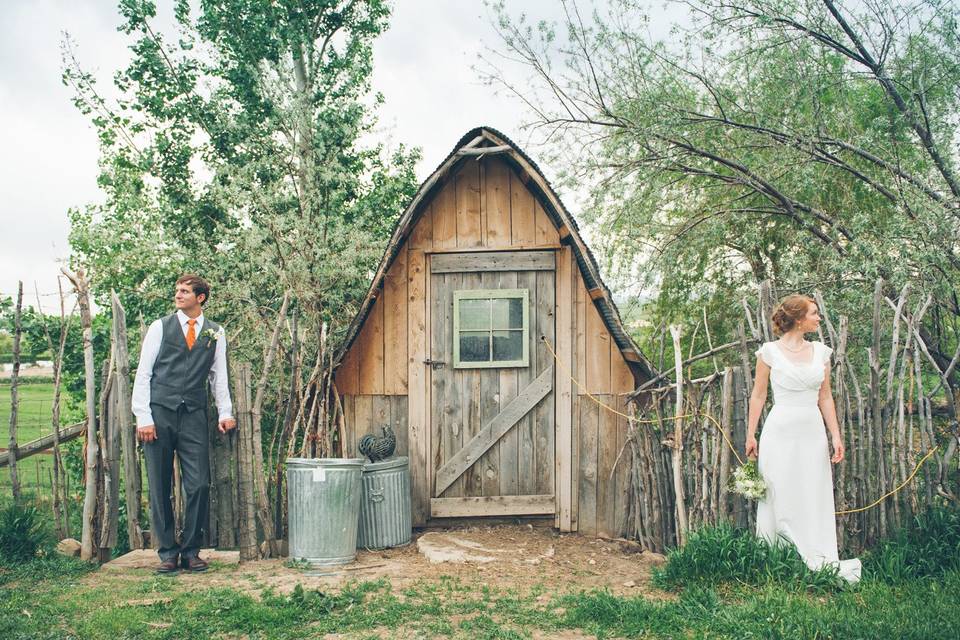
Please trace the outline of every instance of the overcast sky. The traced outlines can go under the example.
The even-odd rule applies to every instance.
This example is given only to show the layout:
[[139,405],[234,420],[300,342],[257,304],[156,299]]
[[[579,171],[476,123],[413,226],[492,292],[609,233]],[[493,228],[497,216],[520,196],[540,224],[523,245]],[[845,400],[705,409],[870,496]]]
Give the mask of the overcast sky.
[[[114,0],[2,0],[0,10],[0,189],[0,296],[15,293],[17,280],[23,280],[31,304],[35,281],[43,295],[55,292],[60,263],[69,255],[67,209],[101,201],[96,184],[98,155],[97,140],[92,124],[72,106],[70,92],[60,81],[60,46],[63,30],[71,34],[82,66],[95,73],[105,94],[110,91],[112,74],[128,62],[127,41],[116,29],[119,21]],[[480,83],[472,67],[485,47],[498,44],[487,9],[480,0],[397,0],[389,29],[376,43],[374,86],[387,100],[380,112],[381,133],[395,142],[421,146],[424,154],[417,175],[422,181],[466,131],[480,124],[490,125],[506,133],[538,160],[537,150],[519,128],[527,116],[517,101],[497,95]],[[515,0],[508,2],[535,19],[558,20],[562,13],[557,0]],[[158,16],[158,22],[170,24],[169,8]],[[56,298],[44,296],[44,308]]]

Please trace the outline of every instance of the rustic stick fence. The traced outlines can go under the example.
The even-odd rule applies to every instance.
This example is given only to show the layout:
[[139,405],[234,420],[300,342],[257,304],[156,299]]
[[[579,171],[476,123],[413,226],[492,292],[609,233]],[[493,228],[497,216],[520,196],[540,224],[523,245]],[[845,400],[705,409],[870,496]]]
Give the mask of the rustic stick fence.
[[[847,317],[833,319],[820,293],[815,296],[823,318],[821,339],[834,350],[831,378],[838,417],[847,450],[846,460],[834,467],[839,542],[846,550],[856,552],[876,543],[928,507],[940,503],[957,503],[957,389],[950,377],[960,357],[960,347],[946,366],[933,355],[923,337],[921,323],[932,302],[929,295],[911,295],[910,287],[903,287],[895,301],[883,296],[883,282],[877,281],[873,294],[873,314],[868,344],[853,345]],[[628,443],[631,455],[630,532],[648,548],[660,551],[683,542],[686,529],[725,521],[752,529],[755,525],[755,505],[728,491],[736,455],[725,442],[728,438],[742,458],[745,445],[748,400],[752,389],[754,352],[759,344],[775,338],[769,321],[775,296],[768,282],[761,286],[757,312],[744,302],[745,317],[735,340],[674,364],[672,382],[663,374],[633,392],[634,416]],[[683,379],[693,363],[710,358],[715,371],[699,378]],[[681,342],[678,329],[672,328],[674,352],[679,355]],[[923,459],[927,460],[909,483],[910,475]],[[716,356],[731,362],[721,369]],[[902,484],[902,489],[878,500]]]
[[[290,295],[286,296],[276,317],[271,338],[266,344],[256,380],[250,362],[232,364],[230,376],[238,428],[220,434],[216,409],[211,405],[209,415],[210,510],[205,529],[204,546],[239,549],[241,561],[285,555],[285,509],[283,462],[289,456],[324,457],[342,455],[343,414],[332,383],[333,362],[325,324],[318,328],[319,350],[309,378],[303,382],[302,328],[298,328],[296,312],[288,314]],[[69,536],[68,491],[60,444],[74,437],[83,437],[84,497],[81,542],[81,558],[103,562],[108,560],[122,530],[119,522],[120,502],[124,502],[126,541],[131,550],[153,545],[144,515],[143,466],[142,451],[136,438],[131,406],[132,382],[125,311],[115,293],[111,292],[110,352],[101,364],[100,376],[95,375],[88,285],[83,272],[64,272],[76,292],[84,341],[87,420],[65,428],[59,425],[59,390],[65,340],[71,317],[61,313],[61,340],[56,350],[48,332],[55,373],[54,423],[52,433],[28,445],[13,449],[2,458],[4,466],[53,446],[55,465],[49,480],[54,496],[53,507],[59,536]],[[267,395],[279,389],[274,407],[277,420],[265,452],[262,423]],[[173,480],[174,519],[178,532],[182,526],[184,494],[176,459]],[[279,384],[269,387],[271,370],[282,350],[283,335],[289,335],[288,360],[278,370]],[[141,333],[146,328],[141,318]]]
[[[820,294],[816,296],[823,318],[821,339],[834,349],[832,379],[838,417],[847,447],[847,460],[834,468],[840,542],[849,552],[869,547],[931,505],[957,502],[957,386],[954,379],[960,348],[949,359],[929,348],[923,324],[932,299],[905,286],[894,298],[885,297],[883,282],[877,282],[873,294],[873,315],[868,333],[852,335],[847,317],[833,317]],[[684,542],[687,530],[721,522],[753,529],[755,505],[730,491],[730,477],[743,454],[756,347],[775,336],[769,322],[776,295],[769,283],[761,284],[755,308],[743,300],[744,321],[719,344],[705,317],[688,339],[676,325],[660,332],[660,374],[631,393],[633,420],[625,448],[617,458],[629,471],[627,534],[657,552]],[[342,456],[344,417],[333,380],[333,359],[326,325],[318,326],[310,349],[303,348],[309,327],[299,326],[297,310],[288,294],[270,324],[273,328],[256,372],[249,362],[233,363],[230,374],[238,428],[221,435],[213,406],[209,416],[211,501],[204,545],[240,549],[242,561],[285,555],[286,523],[283,464],[287,457]],[[111,346],[96,388],[87,284],[82,273],[67,274],[77,292],[83,334],[88,418],[86,424],[59,428],[58,402],[55,398],[53,445],[56,466],[51,477],[58,534],[69,535],[67,488],[59,444],[78,434],[85,435],[82,557],[105,561],[120,535],[119,506],[123,499],[127,542],[132,550],[151,545],[143,513],[142,461],[130,410],[131,376],[125,312],[115,293],[111,298]],[[57,391],[69,317],[62,308],[60,345],[47,337],[54,357]],[[175,465],[174,492],[178,523],[184,497]],[[701,326],[708,349],[695,355],[692,348]],[[4,464],[32,454],[22,446]],[[266,438],[262,421],[269,415],[274,421]],[[912,476],[921,459],[936,447],[926,463]],[[673,367],[663,365],[672,344]],[[690,345],[684,358],[684,340]]]

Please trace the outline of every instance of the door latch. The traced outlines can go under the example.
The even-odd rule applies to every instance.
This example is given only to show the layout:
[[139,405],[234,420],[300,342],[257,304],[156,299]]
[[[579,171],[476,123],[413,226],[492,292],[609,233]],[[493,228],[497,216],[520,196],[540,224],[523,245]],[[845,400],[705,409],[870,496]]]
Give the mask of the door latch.
[[447,364],[443,361],[434,360],[429,357],[423,360],[424,364],[430,365],[434,371],[441,368]]

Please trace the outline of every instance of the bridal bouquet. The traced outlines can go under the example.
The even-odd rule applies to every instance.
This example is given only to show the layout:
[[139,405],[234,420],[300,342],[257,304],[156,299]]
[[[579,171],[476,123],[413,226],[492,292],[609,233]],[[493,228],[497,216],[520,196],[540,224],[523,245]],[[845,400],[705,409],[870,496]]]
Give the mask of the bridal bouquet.
[[733,491],[749,499],[760,499],[764,497],[766,493],[766,485],[760,474],[755,460],[750,460],[735,470],[733,474]]

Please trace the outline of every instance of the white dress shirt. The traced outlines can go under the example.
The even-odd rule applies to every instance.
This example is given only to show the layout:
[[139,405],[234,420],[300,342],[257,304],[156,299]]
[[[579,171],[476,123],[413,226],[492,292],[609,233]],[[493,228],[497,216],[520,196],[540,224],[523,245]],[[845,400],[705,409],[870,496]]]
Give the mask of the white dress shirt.
[[[162,341],[163,332],[161,319],[156,319],[149,327],[143,341],[139,362],[136,373],[132,395],[132,407],[138,427],[150,426],[155,424],[150,407],[150,385],[154,366]],[[216,340],[214,361],[209,374],[209,378],[220,420],[232,418],[232,403],[229,391],[226,357],[226,340],[224,331],[221,326]],[[188,331],[188,317],[182,310],[177,310],[176,314],[185,337]],[[195,332],[196,339],[200,340],[204,319],[202,312],[196,319]]]

